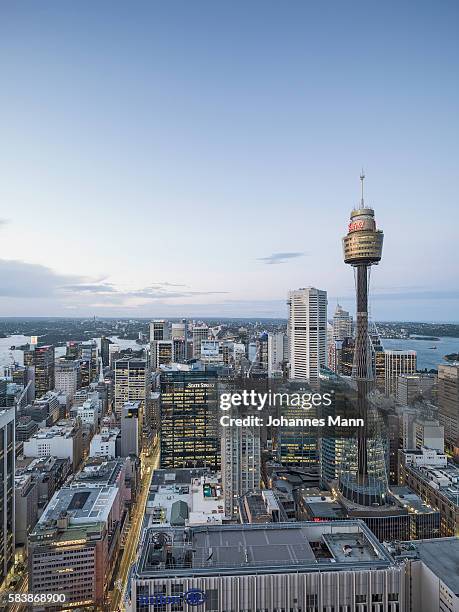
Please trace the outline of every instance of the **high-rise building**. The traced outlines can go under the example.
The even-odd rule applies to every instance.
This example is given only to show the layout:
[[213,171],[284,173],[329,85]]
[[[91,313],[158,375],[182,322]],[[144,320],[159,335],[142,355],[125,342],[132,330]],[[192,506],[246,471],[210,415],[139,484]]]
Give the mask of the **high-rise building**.
[[[319,460],[318,451],[318,441],[317,430],[311,427],[293,426],[286,425],[279,428],[277,447],[278,455],[278,460],[284,465],[290,465],[302,467],[317,465]],[[300,405],[291,405],[289,406],[282,406],[280,410],[282,417],[286,419],[305,419],[305,409]],[[316,418],[316,412],[314,407],[307,412],[307,418]]]
[[240,497],[249,492],[256,491],[260,488],[261,470],[260,437],[260,430],[256,427],[228,427],[223,428],[221,441],[222,463],[221,469],[225,503],[225,516],[237,516]]
[[266,373],[268,369],[268,333],[263,331],[256,340],[256,367],[262,372]]
[[111,344],[113,344],[112,340],[104,336],[101,337],[101,342],[100,355],[102,360],[102,364],[104,368],[109,366],[109,348]]
[[217,425],[217,375],[213,372],[173,370],[161,373],[161,404],[160,408],[161,440],[161,468],[208,467],[218,470],[220,463],[220,442]]
[[168,364],[174,362],[174,341],[169,339],[167,340],[158,340],[151,342],[150,347],[150,359],[152,371],[158,368],[162,365]]
[[121,349],[119,345],[114,343],[113,343],[109,345],[108,355],[109,353],[109,366],[112,370],[114,362],[121,357],[120,353]]
[[81,342],[79,347],[80,351],[80,360],[81,386],[85,387],[92,383],[97,381],[98,377],[98,358],[97,343],[93,340],[85,342]]
[[396,399],[398,404],[406,406],[423,399],[426,400],[431,400],[433,388],[436,382],[436,376],[432,374],[417,373],[419,374],[402,374],[398,377],[397,386]]
[[128,402],[123,405],[121,416],[121,456],[126,457],[131,454],[138,456],[140,454],[141,444],[141,423],[142,419],[141,404],[138,402]]
[[38,347],[34,345],[29,345],[29,348],[24,351],[24,366],[34,367],[35,375],[35,393],[37,397],[40,397],[48,391],[54,389],[55,383],[55,367],[54,346],[49,345]]
[[352,337],[352,318],[349,313],[350,312],[344,310],[341,305],[337,304],[333,318],[333,336],[334,340],[343,340]]
[[119,540],[120,520],[119,501],[120,493],[117,486],[86,485],[82,482],[72,486],[60,488],[53,496],[28,539],[28,574],[30,591],[37,593],[49,592],[66,593],[66,603],[71,607],[84,607],[95,606],[99,609],[105,609],[104,602],[119,550]]
[[405,374],[412,374],[416,372],[416,351],[412,350],[385,350],[385,392],[387,396],[397,394],[397,385],[400,375]]
[[319,376],[320,368],[326,366],[327,360],[327,292],[309,287],[291,291],[288,297],[289,315],[288,328],[289,342],[290,380],[307,381],[313,387],[317,387],[319,383]]
[[127,358],[114,361],[114,373],[115,377],[114,386],[114,402],[115,414],[120,420],[123,406],[126,402],[140,402],[144,408],[146,396],[148,380],[148,370],[146,360],[137,358]]
[[192,333],[193,347],[193,359],[200,359],[201,355],[201,341],[208,339],[209,335],[209,329],[207,325],[198,325],[193,327]]
[[459,363],[454,363],[450,364],[440,364],[438,368],[438,395],[439,419],[445,429],[445,440],[446,444],[452,451],[456,457],[459,457]]
[[363,190],[364,175],[362,171],[361,177],[361,200],[359,205],[352,211],[347,235],[343,238],[344,261],[353,267],[356,287],[356,301],[357,309],[356,316],[353,376],[357,390],[356,407],[359,418],[363,419],[364,426],[359,428],[356,443],[345,454],[345,462],[342,467],[339,482],[339,488],[342,495],[351,502],[362,506],[383,505],[387,491],[387,474],[385,470],[384,452],[382,445],[376,436],[379,419],[377,412],[369,404],[368,395],[374,385],[374,370],[371,341],[368,322],[368,297],[369,277],[371,266],[378,264],[382,256],[383,232],[376,227],[374,210],[365,204]]
[[182,321],[180,322],[172,323],[171,330],[171,337],[172,339],[177,338],[183,338],[185,337],[186,325],[186,321]]
[[192,340],[190,339],[181,338],[177,337],[172,340],[173,348],[173,361],[177,363],[184,363],[188,360],[192,358],[193,353],[193,349]]
[[161,340],[167,340],[170,338],[169,325],[168,321],[164,320],[155,320],[150,323],[150,342]]
[[15,408],[0,411],[0,583],[1,583],[14,563],[15,547],[15,494],[14,489],[15,467]]
[[289,360],[288,351],[288,339],[286,334],[282,332],[276,333],[268,333],[268,377],[270,378],[282,375],[284,364]]
[[155,320],[150,323],[150,366],[152,370],[156,370],[161,364],[169,363],[173,361],[173,343],[171,339],[169,322],[165,320]]
[[65,358],[70,360],[74,360],[80,358],[81,354],[80,347],[81,342],[71,340],[66,343],[66,351]]
[[69,400],[72,400],[77,390],[78,386],[79,361],[77,360],[72,361],[64,359],[58,359],[55,363],[55,390],[64,392],[67,396]]
[[38,516],[38,484],[31,473],[27,473],[15,476],[15,542],[16,546],[23,546],[27,544],[27,536],[36,524]]

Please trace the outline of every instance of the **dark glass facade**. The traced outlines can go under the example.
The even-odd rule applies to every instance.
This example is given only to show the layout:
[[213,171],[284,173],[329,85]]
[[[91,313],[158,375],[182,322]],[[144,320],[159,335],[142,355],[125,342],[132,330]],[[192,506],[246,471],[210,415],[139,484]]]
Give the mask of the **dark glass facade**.
[[218,435],[217,418],[217,376],[214,372],[175,371],[161,373],[161,468],[209,467],[213,469],[220,469],[220,440]]
[[55,383],[55,362],[54,346],[41,346],[34,349],[31,347],[27,350],[24,351],[24,366],[34,367],[35,371],[35,395],[38,399],[49,390],[54,389]]

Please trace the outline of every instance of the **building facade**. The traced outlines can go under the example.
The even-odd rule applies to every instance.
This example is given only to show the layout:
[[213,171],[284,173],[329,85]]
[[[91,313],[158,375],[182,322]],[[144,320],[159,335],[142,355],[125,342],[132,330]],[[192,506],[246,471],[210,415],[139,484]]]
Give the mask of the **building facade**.
[[311,287],[296,290],[289,292],[288,300],[289,314],[288,326],[289,348],[289,365],[290,371],[289,376],[290,380],[307,381],[313,387],[317,387],[319,383],[319,370],[327,364],[327,292]]
[[397,392],[397,384],[400,376],[404,374],[414,374],[416,371],[416,351],[410,350],[384,350],[385,360],[385,392],[387,396],[393,395],[396,396]]
[[217,377],[215,373],[196,371],[168,371],[161,373],[160,381],[161,389],[160,421],[161,433],[161,468],[206,467],[218,469],[220,465],[220,444],[217,425]]
[[0,411],[0,583],[1,583],[14,563],[15,545],[15,498],[14,489],[15,467],[15,410],[14,409],[4,410]]
[[30,345],[28,349],[24,351],[24,366],[34,367],[35,389],[36,398],[55,388],[55,361],[54,346],[49,345],[38,347],[34,345]]
[[259,490],[261,477],[261,460],[260,429],[255,427],[223,427],[221,444],[222,462],[221,466],[225,505],[225,515],[229,517],[237,515],[240,498],[248,492]]
[[445,429],[445,441],[447,445],[453,452],[456,457],[459,457],[459,364],[456,363],[452,364],[440,364],[438,368],[438,396],[439,418]]
[[123,406],[126,402],[140,402],[143,407],[145,403],[148,379],[148,371],[146,359],[131,358],[115,360],[114,369],[115,378],[114,383],[114,402],[115,414],[120,420]]

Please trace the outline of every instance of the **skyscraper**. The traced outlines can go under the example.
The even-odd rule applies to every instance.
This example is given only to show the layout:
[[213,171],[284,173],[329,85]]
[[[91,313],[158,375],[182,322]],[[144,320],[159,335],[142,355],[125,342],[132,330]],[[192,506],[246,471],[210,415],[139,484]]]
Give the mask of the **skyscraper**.
[[15,409],[0,410],[0,584],[14,563],[15,547],[15,510],[14,489],[15,467]]
[[385,392],[387,396],[396,395],[397,391],[398,377],[403,374],[412,374],[416,372],[416,351],[412,350],[385,350]]
[[209,335],[209,329],[207,325],[201,325],[197,326],[193,326],[192,334],[193,348],[193,359],[200,359],[201,355],[201,340],[207,340]]
[[439,419],[445,429],[445,441],[447,445],[453,452],[455,457],[459,457],[459,363],[453,363],[449,364],[440,364],[438,370],[438,393]]
[[100,355],[102,360],[102,364],[104,368],[109,366],[109,348],[112,343],[112,341],[108,338],[104,336],[101,339],[101,344]]
[[91,383],[97,381],[98,375],[98,356],[97,345],[95,341],[89,340],[91,341],[81,342],[79,348],[81,362],[80,366],[81,378],[81,386],[85,387]]
[[258,427],[229,427],[223,427],[221,442],[222,460],[222,478],[225,500],[225,515],[229,517],[237,515],[239,498],[247,492],[258,490],[260,486],[261,472],[260,431]]
[[160,418],[161,426],[161,468],[208,467],[218,470],[220,463],[220,443],[217,427],[217,375],[211,372],[174,370],[163,372],[161,376],[161,414]]
[[78,387],[78,378],[80,361],[76,360],[71,361],[62,358],[55,361],[55,390],[60,390],[67,394],[68,398],[72,399]]
[[180,322],[172,323],[171,330],[171,336],[173,339],[176,338],[183,338],[185,337],[186,327],[186,321],[182,321]]
[[280,332],[278,333],[268,333],[268,377],[271,378],[282,374],[284,362],[288,362],[288,340],[285,333]]
[[377,439],[369,439],[375,422],[373,410],[369,408],[368,395],[374,385],[374,372],[368,322],[368,296],[369,274],[372,265],[378,264],[382,257],[383,232],[376,227],[374,210],[364,203],[363,182],[365,177],[362,171],[361,177],[361,200],[359,206],[352,211],[347,235],[343,239],[344,262],[354,268],[357,307],[353,375],[357,389],[357,409],[359,417],[364,420],[365,426],[359,428],[356,461],[353,465],[349,457],[347,457],[348,465],[344,467],[340,477],[340,489],[345,498],[362,505],[383,504],[387,487],[387,475],[375,474],[369,464],[370,455],[375,465],[383,465],[383,461],[376,457],[380,446]]
[[349,313],[350,312],[344,310],[339,304],[337,304],[333,318],[333,340],[343,340],[346,338],[352,337],[352,318]]
[[150,342],[161,340],[166,340],[170,337],[168,321],[164,320],[155,320],[150,323]]
[[49,390],[54,389],[55,379],[54,346],[49,345],[38,347],[31,345],[24,352],[24,365],[34,367],[35,375],[35,395],[39,398]]
[[289,378],[293,380],[309,382],[310,386],[317,387],[319,383],[319,369],[327,364],[327,292],[311,287],[290,291],[288,297],[289,315],[288,326],[290,373]]
[[140,401],[143,409],[145,403],[148,380],[147,374],[148,370],[145,359],[131,358],[115,360],[114,369],[115,378],[114,393],[114,400],[115,414],[119,420],[121,417],[123,405],[127,402],[133,402]]
[[152,370],[156,370],[160,365],[168,364],[174,361],[174,340],[156,340],[151,342],[150,349],[150,361]]
[[[169,322],[165,320],[155,320],[150,323],[150,365],[153,371],[163,363],[167,363],[173,360],[173,344],[171,340],[169,343],[170,337],[170,333]],[[168,348],[170,345],[170,358],[166,357],[160,357],[164,345]]]

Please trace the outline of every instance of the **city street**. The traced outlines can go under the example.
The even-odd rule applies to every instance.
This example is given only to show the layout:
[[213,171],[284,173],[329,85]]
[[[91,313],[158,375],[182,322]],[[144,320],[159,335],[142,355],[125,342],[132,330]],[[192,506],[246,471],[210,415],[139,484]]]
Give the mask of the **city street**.
[[127,577],[131,566],[135,559],[138,547],[144,513],[151,481],[154,470],[159,468],[160,452],[160,446],[158,443],[152,448],[150,456],[146,454],[145,450],[140,454],[142,470],[140,489],[131,520],[131,524],[128,535],[126,539],[126,544],[115,581],[115,588],[110,594],[110,610],[124,610],[124,596],[127,584]]

